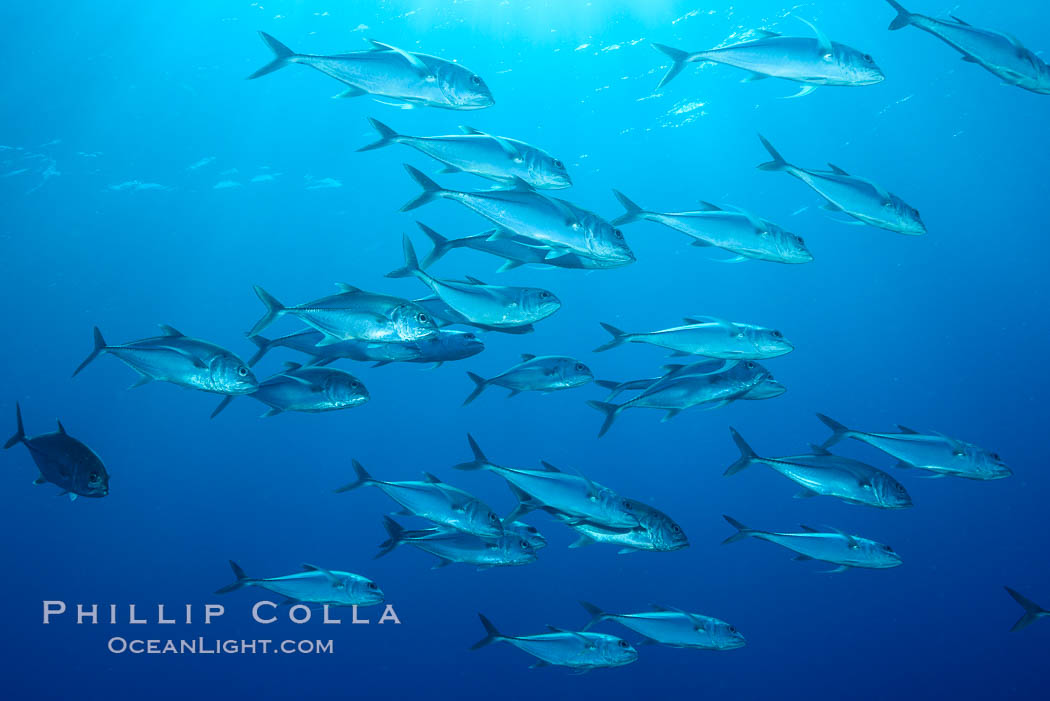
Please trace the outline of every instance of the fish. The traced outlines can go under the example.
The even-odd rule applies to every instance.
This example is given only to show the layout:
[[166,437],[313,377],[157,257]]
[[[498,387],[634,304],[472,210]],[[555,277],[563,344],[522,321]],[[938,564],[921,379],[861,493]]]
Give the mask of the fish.
[[420,265],[423,269],[427,269],[450,251],[457,248],[466,248],[490,254],[505,260],[496,272],[503,272],[517,268],[523,265],[530,265],[534,267],[593,270],[607,267],[602,261],[580,256],[574,253],[566,253],[557,248],[553,248],[535,240],[513,234],[496,229],[477,235],[450,240],[424,224],[417,222],[418,227],[432,240],[433,248]]
[[830,171],[809,170],[789,164],[764,136],[759,135],[760,140],[774,160],[758,165],[759,170],[787,172],[802,181],[824,198],[826,203],[823,207],[826,211],[843,213],[859,221],[874,227],[906,235],[923,235],[927,231],[919,211],[872,181],[848,174],[845,170],[829,163]]
[[662,88],[682,71],[688,63],[711,62],[724,64],[748,71],[747,82],[773,77],[803,84],[803,88],[794,97],[800,97],[811,93],[819,86],[864,86],[877,84],[885,80],[885,75],[870,55],[851,47],[831,40],[811,22],[798,18],[813,30],[815,38],[785,36],[768,30],[757,30],[759,38],[705,51],[689,52],[654,43],[653,47],[673,60],[672,66],[656,88]]
[[689,547],[689,541],[682,528],[666,514],[650,506],[635,502],[631,511],[639,523],[633,527],[613,527],[569,517],[554,509],[545,509],[580,535],[579,539],[568,547],[578,548],[597,543],[604,543],[622,546],[618,554],[628,554],[641,551],[660,552],[669,552]]
[[964,61],[978,64],[1001,79],[1005,84],[1019,87],[1038,94],[1050,94],[1050,66],[1025,46],[1015,37],[1009,34],[973,26],[954,16],[950,20],[934,18],[909,12],[896,0],[886,0],[898,13],[889,26],[889,30],[898,30],[910,25],[927,32],[940,39],[961,53]]
[[729,322],[712,316],[699,316],[684,318],[685,325],[646,333],[627,333],[609,324],[600,324],[613,337],[610,341],[594,349],[594,352],[603,352],[627,343],[646,343],[681,353],[725,360],[756,360],[774,358],[787,354],[794,349],[793,344],[786,339],[781,331],[748,324]]
[[78,374],[102,353],[111,354],[139,373],[140,377],[130,388],[139,387],[155,380],[212,393],[231,395],[250,394],[258,388],[258,382],[251,371],[239,357],[222,347],[186,336],[171,326],[161,324],[162,335],[119,345],[108,345],[98,327],[94,327],[94,349],[72,374]]
[[230,564],[236,578],[235,582],[217,590],[215,594],[223,594],[252,586],[262,588],[285,597],[290,601],[335,606],[368,606],[384,602],[384,594],[375,582],[363,576],[347,572],[332,570],[307,564],[301,565],[304,571],[293,574],[267,578],[250,578],[236,562],[231,560]]
[[458,202],[493,223],[499,230],[494,236],[498,238],[507,235],[523,237],[579,257],[601,262],[601,267],[614,268],[634,262],[635,258],[621,231],[596,214],[566,201],[540,193],[518,178],[513,188],[476,192],[469,192],[445,189],[417,169],[406,164],[405,169],[424,191],[400,208],[405,213],[437,199],[448,199]]
[[611,635],[586,632],[575,632],[548,626],[549,633],[524,636],[507,636],[499,632],[485,615],[478,614],[487,635],[470,648],[475,650],[495,642],[506,642],[540,660],[532,667],[541,667],[550,665],[567,667],[581,672],[601,668],[618,667],[633,663],[639,654],[627,641]]
[[280,316],[292,315],[325,335],[317,345],[321,347],[347,340],[357,340],[379,343],[401,342],[422,340],[437,333],[438,329],[433,319],[421,307],[405,299],[367,292],[349,284],[339,283],[340,293],[288,308],[258,285],[253,289],[266,308],[265,314],[247,334],[256,336]]
[[383,481],[374,479],[358,461],[354,460],[352,464],[357,480],[336,489],[335,493],[343,493],[364,486],[374,486],[403,507],[409,515],[418,516],[436,523],[470,534],[487,537],[498,537],[504,533],[501,520],[490,507],[477,498],[461,489],[445,483],[432,474],[424,472],[424,481]]
[[1011,632],[1016,632],[1026,627],[1042,617],[1050,617],[1050,612],[1009,587],[1004,587],[1008,594],[1024,609],[1024,613],[1015,623],[1011,629]]
[[[712,370],[721,369],[725,363],[715,360],[707,360],[687,365],[677,364],[664,365],[665,375],[660,377],[626,381],[622,382],[596,380],[596,384],[611,391],[606,401],[609,401],[625,391],[638,391],[647,389],[657,382],[669,377],[696,374],[706,374]],[[754,387],[738,399],[745,400],[759,400],[775,398],[783,394],[788,390],[785,386],[770,376],[762,383]]]
[[410,52],[367,38],[372,50],[330,55],[297,54],[266,32],[259,32],[261,38],[274,54],[273,60],[249,76],[250,81],[292,64],[300,64],[316,69],[348,86],[339,97],[354,97],[372,95],[393,99],[409,106],[427,106],[456,110],[472,110],[485,108],[494,105],[492,93],[481,77],[461,64],[425,54]]
[[715,247],[737,254],[737,258],[726,259],[721,262],[736,262],[747,259],[759,260],[787,264],[800,264],[813,261],[813,256],[806,246],[804,239],[769,221],[742,210],[723,208],[708,202],[701,202],[701,210],[666,213],[645,210],[618,191],[614,190],[614,195],[624,207],[627,212],[611,222],[615,226],[646,220],[661,224],[686,235],[693,239],[693,245],[699,247]]
[[468,434],[468,442],[473,454],[473,461],[454,465],[455,470],[488,470],[504,478],[519,500],[519,506],[505,520],[512,521],[522,514],[535,509],[553,508],[576,521],[586,521],[612,527],[634,528],[640,524],[637,514],[638,502],[622,497],[612,490],[584,476],[564,473],[548,463],[543,463],[545,470],[532,470],[500,466],[493,463],[487,458],[472,435]]
[[834,432],[821,447],[828,448],[845,438],[852,438],[867,444],[898,459],[897,467],[906,469],[912,467],[935,472],[937,477],[952,476],[975,480],[996,480],[1012,476],[1012,471],[997,453],[987,451],[975,445],[939,434],[925,435],[904,426],[898,425],[899,433],[870,433],[854,430],[822,414],[817,414],[818,418]]
[[4,449],[9,449],[20,443],[25,445],[40,472],[33,484],[38,485],[50,482],[63,490],[59,495],[68,495],[70,500],[74,500],[79,496],[98,499],[109,494],[109,475],[101,459],[85,444],[67,433],[61,422],[57,421],[57,431],[32,437],[26,435],[19,403],[16,402],[16,433],[4,444]]
[[501,536],[485,537],[450,529],[430,529],[408,532],[390,517],[384,517],[384,525],[390,538],[380,544],[380,551],[375,558],[382,557],[401,544],[408,544],[439,558],[438,568],[454,563],[476,565],[480,570],[493,567],[518,566],[529,564],[538,558],[530,540],[516,533],[506,532]]
[[[400,362],[424,363],[434,363],[433,368],[439,367],[446,362],[460,360],[475,356],[484,350],[484,343],[472,332],[445,329],[441,329],[437,334],[414,344],[419,351],[418,355],[414,357],[401,359]],[[372,367],[377,367],[399,361],[389,360],[382,360],[375,363]]]
[[729,650],[746,646],[746,639],[734,626],[719,619],[674,608],[652,605],[653,612],[622,614],[609,613],[588,602],[580,601],[581,606],[591,615],[591,620],[583,629],[587,630],[600,621],[614,621],[643,636],[647,642],[682,648],[709,650]]
[[534,332],[535,328],[531,323],[519,326],[495,327],[471,321],[453,309],[440,298],[435,295],[430,295],[413,301],[428,312],[435,321],[440,330],[445,330],[446,326],[457,325],[469,326],[484,332],[492,332],[513,335],[520,335]]
[[902,558],[889,546],[869,539],[843,533],[839,531],[825,532],[803,525],[803,533],[779,533],[751,529],[729,516],[724,516],[725,520],[737,529],[737,533],[724,540],[723,544],[733,543],[748,537],[753,537],[773,543],[797,553],[795,560],[818,560],[838,565],[828,573],[842,572],[852,568],[883,569],[893,568],[902,565]]
[[278,347],[285,347],[311,356],[310,365],[325,365],[343,358],[359,361],[383,363],[414,360],[420,358],[423,352],[420,344],[427,343],[439,338],[446,332],[442,331],[420,342],[401,342],[377,343],[353,339],[318,345],[327,337],[315,328],[272,339],[259,335],[247,336],[259,349],[248,361],[248,366],[253,367],[271,350]]
[[719,408],[742,398],[757,387],[772,379],[770,372],[756,362],[748,360],[728,362],[716,370],[685,375],[672,374],[655,382],[635,397],[619,405],[606,402],[588,401],[587,405],[604,414],[605,419],[598,433],[599,438],[605,435],[615,420],[623,411],[633,408],[649,408],[667,411],[662,421],[668,421],[686,409],[706,404],[708,409]]
[[[526,541],[533,550],[539,550],[547,546],[547,540],[536,527],[519,521],[503,522],[504,536],[516,536]],[[450,532],[450,529],[442,527],[435,527],[424,529],[417,529],[410,531],[412,538],[419,538]],[[478,537],[487,542],[496,542],[501,537]],[[451,532],[457,532],[453,528]]]
[[[359,406],[369,401],[370,395],[361,381],[346,371],[317,367],[305,367],[297,363],[287,362],[283,371],[261,382],[257,390],[249,395],[270,407],[263,417],[270,417],[288,411],[315,413],[345,409]],[[224,398],[212,413],[212,419],[227,407],[235,396],[231,395]]]
[[724,476],[733,475],[754,464],[765,464],[804,488],[796,497],[806,498],[818,495],[834,496],[848,503],[866,505],[884,509],[903,509],[913,506],[912,500],[905,487],[887,473],[862,462],[834,455],[819,446],[811,446],[813,454],[776,458],[759,457],[735,429],[730,428],[731,434],[742,456],[725,471]]
[[565,356],[537,356],[530,354],[522,354],[520,363],[493,377],[487,379],[469,371],[468,375],[475,384],[475,388],[464,401],[464,405],[470,404],[490,385],[505,387],[510,391],[509,398],[525,391],[537,391],[545,393],[578,387],[587,384],[593,380],[593,374],[589,368],[578,360]]
[[412,244],[406,234],[403,238],[405,266],[388,273],[386,277],[395,278],[414,276],[431,289],[446,305],[464,318],[474,323],[496,328],[528,326],[552,315],[561,307],[561,302],[551,291],[538,288],[489,285],[469,276],[465,282],[436,279],[420,267]]
[[380,139],[360,148],[359,152],[373,150],[397,143],[411,147],[445,164],[444,173],[467,172],[499,183],[513,184],[517,178],[537,189],[563,189],[571,186],[572,182],[564,163],[543,150],[515,139],[489,134],[468,126],[460,126],[460,134],[437,136],[413,136],[400,134],[379,120],[369,119],[370,124],[379,133]]

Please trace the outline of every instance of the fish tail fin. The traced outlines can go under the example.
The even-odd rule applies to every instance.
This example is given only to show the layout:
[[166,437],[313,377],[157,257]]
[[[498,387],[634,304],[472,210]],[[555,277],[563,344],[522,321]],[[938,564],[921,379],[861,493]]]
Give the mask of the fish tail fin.
[[213,411],[209,417],[213,419],[220,413],[232,402],[236,395],[228,395],[223,398]]
[[20,408],[20,404],[16,401],[16,432],[5,444],[3,449],[8,449],[21,442],[25,439],[25,432]]
[[850,434],[850,429],[842,424],[821,413],[816,413],[817,418],[827,426],[834,433],[820,446],[825,449],[834,445]]
[[374,129],[378,132],[380,138],[376,141],[366,145],[357,149],[358,152],[362,152],[381,148],[397,142],[402,136],[388,126],[378,120],[373,118],[369,118],[369,122]]
[[417,221],[417,225],[420,229],[431,241],[433,245],[433,249],[422,262],[420,267],[426,269],[435,263],[453,248],[457,247],[457,242],[451,240],[445,237],[426,225]]
[[598,607],[588,602],[580,600],[579,603],[587,612],[591,616],[591,620],[584,626],[582,630],[585,631],[589,630],[592,626],[606,618],[606,613]]
[[467,397],[463,403],[464,407],[474,401],[484,390],[487,387],[488,381],[480,376],[474,373],[468,371],[467,373],[471,380],[475,383],[475,387],[471,393]]
[[471,650],[475,650],[501,640],[507,638],[499,632],[487,617],[480,613],[478,613],[479,618],[486,631],[486,636],[482,639],[470,647]]
[[403,234],[403,252],[405,260],[405,265],[386,274],[387,278],[398,278],[409,277],[421,271],[418,259],[413,246],[407,234]]
[[754,535],[759,532],[754,529],[749,528],[740,522],[727,515],[723,515],[724,519],[738,531],[721,542],[723,545],[733,543]]
[[651,43],[654,48],[672,59],[673,63],[672,66],[658,84],[657,89],[663,88],[668,83],[682,71],[689,60],[690,55],[688,52],[657,43]]
[[1009,595],[1024,609],[1024,613],[1017,621],[1011,629],[1011,632],[1016,632],[1026,627],[1039,618],[1050,614],[1050,611],[1048,611],[1009,587],[1004,587]]
[[282,68],[298,55],[269,34],[259,31],[260,36],[264,42],[271,50],[274,54],[274,58],[268,63],[246,78],[249,80],[255,79]]
[[739,459],[726,469],[723,476],[730,476],[748,467],[760,457],[758,456],[739,433],[734,428],[730,427],[731,435],[741,454]]
[[912,14],[899,3],[894,0],[887,0],[888,3],[896,10],[898,14],[890,24],[888,28],[890,31],[898,30],[910,24],[911,24]]
[[784,170],[790,167],[790,165],[764,136],[758,134],[759,138],[762,144],[773,159],[772,161],[761,163],[757,169],[768,171],[775,171]]
[[388,516],[384,516],[384,527],[389,537],[379,545],[380,550],[374,557],[375,560],[389,553],[404,541],[405,530],[401,525]]
[[272,323],[279,315],[285,311],[285,307],[278,300],[268,293],[260,286],[254,286],[254,290],[259,299],[266,306],[266,311],[263,316],[253,327],[248,333],[249,336],[255,336]]
[[252,583],[254,580],[248,577],[242,568],[235,562],[230,559],[229,563],[236,578],[236,582],[216,590],[215,594],[225,594],[242,588]]
[[626,341],[628,334],[614,326],[609,324],[600,322],[600,326],[613,336],[611,340],[595,349],[593,352],[603,352],[623,344]]
[[80,372],[106,349],[107,344],[99,328],[96,325],[93,329],[93,338],[94,346],[92,351],[87,357],[75,370],[71,376],[75,376]]
[[347,484],[334,490],[335,493],[342,493],[356,489],[360,487],[375,482],[372,477],[355,458],[352,462],[352,466],[355,472],[357,479],[353,482]]
[[474,437],[468,433],[467,438],[473,454],[473,461],[463,463],[455,465],[453,469],[466,470],[475,470],[484,469],[492,463],[489,460],[485,455]]
[[616,198],[625,209],[625,213],[615,219],[611,223],[615,226],[619,226],[623,224],[635,222],[644,219],[648,213],[618,190],[613,189],[613,193]]
[[422,187],[423,192],[400,208],[402,212],[409,211],[428,203],[446,191],[442,188],[434,181],[422,172],[410,165],[406,164],[404,166],[409,175]]
[[250,357],[246,364],[250,367],[254,367],[271,349],[274,345],[274,340],[268,339],[260,335],[254,335],[246,334],[249,341],[256,345],[258,349],[254,355]]
[[587,405],[601,412],[605,415],[605,419],[598,433],[599,438],[606,434],[618,415],[621,409],[620,405],[592,400],[587,402]]

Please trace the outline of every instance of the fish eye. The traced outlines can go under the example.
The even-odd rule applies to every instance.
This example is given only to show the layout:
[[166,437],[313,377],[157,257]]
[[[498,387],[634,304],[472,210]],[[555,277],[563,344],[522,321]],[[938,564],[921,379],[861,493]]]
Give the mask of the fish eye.
[[753,369],[757,366],[756,365],[753,361],[747,361],[745,365],[747,369]]
[[471,333],[465,333],[463,336],[464,339],[469,340],[475,340],[476,338],[475,334]]
[[737,631],[734,626],[730,625],[728,629],[729,629],[729,632],[734,633],[738,632]]
[[564,168],[564,166],[563,162],[557,159],[553,159],[553,164],[556,168],[560,169]]
[[805,241],[804,238],[799,236],[800,237],[796,237],[797,242],[802,245],[805,245]]
[[378,589],[377,585],[373,582],[369,582],[368,587],[371,590],[376,590]]
[[98,473],[97,472],[93,472],[89,474],[89,479],[92,483],[93,482],[99,481],[100,477]]
[[863,59],[868,62],[869,62],[873,61],[873,57],[868,54],[863,54]]
[[621,648],[627,649],[630,645],[624,640],[620,640],[618,644]]
[[471,78],[471,82],[476,86],[480,86],[482,81],[480,77],[476,75],[472,75]]
[[582,372],[586,370],[586,366],[581,363],[577,363],[575,367],[576,370]]
[[682,532],[680,527],[677,525],[673,525],[672,528],[672,532],[675,534],[679,534]]
[[632,502],[628,500],[623,500],[622,505],[625,509],[629,511],[633,510],[633,506]]
[[545,299],[550,297],[551,296],[550,292],[546,291],[542,291],[540,294],[540,297]]
[[618,229],[614,229],[614,233],[615,237],[619,240],[623,240],[623,236],[622,231]]
[[1001,459],[998,453],[992,453],[991,455],[992,459],[996,461],[1000,461]]
[[489,521],[494,522],[498,521],[498,517],[493,513],[490,512],[488,516]]
[[778,330],[774,330],[772,333],[773,337],[778,338],[778,339],[783,338],[783,337],[782,333]]
[[523,550],[529,550],[531,549],[531,545],[526,541],[521,539],[520,544],[520,545]]
[[248,373],[248,372],[247,368],[243,366],[242,366],[238,368],[238,374],[242,377],[246,377]]
[[421,312],[416,315],[417,320],[421,323],[427,323],[430,321],[429,316],[425,313]]

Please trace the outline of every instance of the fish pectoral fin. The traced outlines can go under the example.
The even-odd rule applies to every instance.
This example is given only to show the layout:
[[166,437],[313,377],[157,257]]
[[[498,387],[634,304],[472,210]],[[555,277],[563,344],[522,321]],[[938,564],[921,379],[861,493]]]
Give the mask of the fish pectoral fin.
[[33,481],[34,486],[35,485],[40,485],[44,484],[48,481],[47,480],[42,473]]
[[369,94],[367,91],[355,86],[350,86],[344,91],[333,96],[333,99],[351,98],[360,97]]
[[810,94],[816,90],[818,86],[814,85],[805,85],[796,93],[792,95],[783,97],[780,99],[793,99],[806,96]]
[[128,389],[134,389],[142,386],[152,381],[153,379],[152,377],[142,374],[133,384],[129,385]]
[[756,72],[752,72],[740,81],[743,83],[747,83],[754,82],[766,79],[770,77],[769,75],[761,73]]
[[823,571],[822,573],[829,573],[827,574],[844,572],[852,568],[846,565],[840,565],[840,566],[830,570]]
[[550,666],[548,662],[540,660],[534,663],[529,666],[529,669],[535,669]]
[[814,559],[811,557],[803,554],[799,554],[792,558],[795,561],[808,561]]
[[677,416],[681,411],[677,409],[672,409],[667,411],[667,412],[661,420],[662,423],[669,421]]
[[799,499],[805,499],[814,497],[819,495],[815,492],[811,490],[807,489],[803,489],[794,495],[794,498]]

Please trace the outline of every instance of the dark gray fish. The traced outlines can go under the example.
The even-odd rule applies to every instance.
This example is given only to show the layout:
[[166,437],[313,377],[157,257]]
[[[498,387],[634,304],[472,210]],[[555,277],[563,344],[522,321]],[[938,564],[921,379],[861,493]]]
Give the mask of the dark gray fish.
[[490,385],[500,386],[510,390],[509,398],[525,391],[536,391],[545,393],[578,387],[593,381],[593,374],[589,368],[578,360],[565,356],[537,356],[530,354],[521,354],[522,362],[491,378],[487,379],[469,371],[468,375],[475,384],[475,388],[464,401],[464,405],[470,404]]
[[[285,365],[285,370],[261,382],[257,390],[249,396],[267,405],[269,409],[262,417],[269,417],[288,411],[315,413],[345,409],[359,406],[369,401],[370,397],[363,383],[351,374],[341,370],[318,367],[306,367],[288,361]],[[235,397],[231,395],[224,398],[210,416],[215,418]]]
[[109,490],[109,476],[102,461],[88,446],[68,435],[60,421],[56,432],[29,437],[25,433],[19,404],[16,403],[17,432],[5,443],[4,448],[8,449],[19,443],[25,444],[40,473],[34,484],[52,483],[64,490],[61,494],[68,494],[72,501],[79,496],[98,498],[106,496]]

